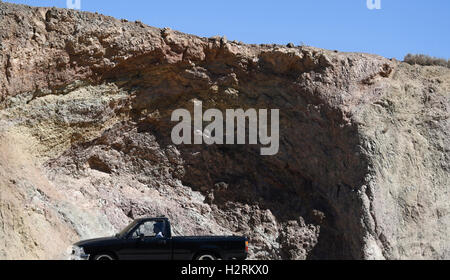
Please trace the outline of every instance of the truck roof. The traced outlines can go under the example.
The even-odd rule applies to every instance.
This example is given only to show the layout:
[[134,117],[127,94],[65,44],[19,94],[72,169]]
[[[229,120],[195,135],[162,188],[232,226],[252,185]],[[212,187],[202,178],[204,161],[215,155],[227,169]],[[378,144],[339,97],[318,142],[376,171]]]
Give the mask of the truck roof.
[[140,221],[138,222],[149,220],[163,220],[167,221],[170,220],[166,217],[144,217],[146,218],[140,218],[134,220],[136,221]]

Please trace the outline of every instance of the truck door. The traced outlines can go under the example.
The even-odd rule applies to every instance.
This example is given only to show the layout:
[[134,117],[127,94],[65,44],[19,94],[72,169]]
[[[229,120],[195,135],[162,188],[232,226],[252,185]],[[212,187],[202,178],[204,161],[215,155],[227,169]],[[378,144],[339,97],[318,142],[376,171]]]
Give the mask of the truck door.
[[138,252],[140,252],[139,259],[150,260],[170,260],[172,255],[172,249],[170,245],[170,241],[167,238],[150,237],[142,239],[138,246]]
[[133,252],[129,252],[134,256],[130,256],[131,258],[139,260],[170,260],[172,256],[171,239],[163,235],[165,231],[164,229],[165,223],[162,221],[154,220],[144,222],[138,227],[136,229],[132,236],[132,238],[136,241]]

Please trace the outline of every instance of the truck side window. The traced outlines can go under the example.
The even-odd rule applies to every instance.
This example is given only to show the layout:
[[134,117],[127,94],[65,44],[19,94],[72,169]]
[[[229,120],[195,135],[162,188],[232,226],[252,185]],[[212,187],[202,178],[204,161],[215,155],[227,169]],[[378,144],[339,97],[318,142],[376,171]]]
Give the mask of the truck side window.
[[141,234],[144,234],[145,237],[155,237],[156,235],[154,232],[154,228],[155,222],[153,221],[147,221],[149,222],[142,223],[134,232],[132,236],[132,238],[139,238]]

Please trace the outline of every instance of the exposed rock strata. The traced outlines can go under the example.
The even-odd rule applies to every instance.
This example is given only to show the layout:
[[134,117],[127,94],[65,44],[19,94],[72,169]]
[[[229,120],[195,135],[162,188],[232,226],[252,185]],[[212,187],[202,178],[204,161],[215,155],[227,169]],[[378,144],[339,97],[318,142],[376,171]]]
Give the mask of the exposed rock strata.
[[[177,234],[244,234],[251,238],[251,257],[261,259],[373,259],[450,258],[449,141],[449,96],[450,70],[442,67],[413,66],[373,55],[335,52],[309,47],[286,47],[274,45],[248,45],[230,42],[223,38],[203,38],[93,14],[60,9],[36,8],[0,3],[0,258],[60,258],[66,246],[79,239],[111,234],[137,216],[166,215],[172,219]],[[170,113],[177,108],[193,109],[193,100],[202,100],[205,108],[280,108],[280,153],[273,157],[260,157],[258,146],[174,146],[170,140]]]

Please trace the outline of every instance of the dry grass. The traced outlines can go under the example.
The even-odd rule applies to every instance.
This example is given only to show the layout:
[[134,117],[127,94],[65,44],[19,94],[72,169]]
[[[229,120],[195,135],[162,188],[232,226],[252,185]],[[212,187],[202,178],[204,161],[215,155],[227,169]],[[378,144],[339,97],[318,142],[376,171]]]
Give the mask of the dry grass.
[[404,59],[404,62],[414,65],[416,64],[424,66],[441,66],[450,68],[450,60],[449,60],[442,58],[432,57],[427,55],[421,54],[414,54],[416,55],[411,54],[407,54]]

